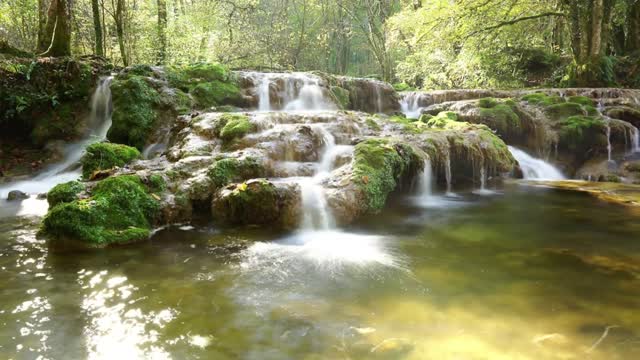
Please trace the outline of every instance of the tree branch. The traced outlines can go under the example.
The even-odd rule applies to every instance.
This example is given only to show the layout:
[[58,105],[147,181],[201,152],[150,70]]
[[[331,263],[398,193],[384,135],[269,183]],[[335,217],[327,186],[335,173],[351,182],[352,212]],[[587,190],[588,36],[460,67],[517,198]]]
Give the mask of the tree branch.
[[539,14],[521,17],[506,21],[501,22],[497,24],[474,31],[467,35],[465,39],[476,35],[480,33],[498,29],[502,27],[516,24],[520,22],[546,17],[554,16],[561,17],[565,17],[566,15],[560,12],[547,12]]

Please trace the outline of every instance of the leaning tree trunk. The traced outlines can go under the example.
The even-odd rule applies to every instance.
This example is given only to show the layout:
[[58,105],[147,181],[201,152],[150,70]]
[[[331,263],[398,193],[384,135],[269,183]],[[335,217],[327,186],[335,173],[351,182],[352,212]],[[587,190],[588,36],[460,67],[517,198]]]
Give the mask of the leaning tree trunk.
[[46,0],[38,0],[38,33],[36,49],[38,49],[38,52],[42,52],[46,50],[49,44],[47,41],[45,33],[46,29],[47,17],[47,9]]
[[158,24],[157,28],[158,34],[158,45],[157,64],[160,65],[164,64],[166,62],[166,58],[167,38],[166,34],[167,22],[167,9],[165,0],[157,0],[158,12]]
[[98,0],[92,0],[92,8],[93,18],[95,37],[95,54],[99,56],[104,56],[102,24],[100,17],[100,9]]
[[44,34],[44,42],[39,50],[42,56],[51,56],[55,57],[64,56],[69,56],[71,53],[71,45],[70,10],[68,6],[67,0],[52,0],[47,13],[47,21]]

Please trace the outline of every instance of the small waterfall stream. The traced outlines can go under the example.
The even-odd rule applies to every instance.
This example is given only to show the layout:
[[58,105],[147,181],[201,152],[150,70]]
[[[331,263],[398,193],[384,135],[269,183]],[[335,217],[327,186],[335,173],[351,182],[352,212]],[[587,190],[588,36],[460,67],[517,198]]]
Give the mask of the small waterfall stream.
[[254,84],[254,92],[258,100],[258,111],[311,111],[334,110],[338,107],[324,95],[325,90],[321,83],[322,79],[312,74],[300,73],[268,73],[246,72],[241,75],[251,79]]
[[401,94],[401,98],[400,102],[401,112],[408,118],[414,119],[418,119],[422,114],[422,109],[419,104],[420,94],[415,92],[407,92]]
[[79,162],[87,146],[95,142],[105,139],[111,124],[112,107],[110,87],[113,77],[105,77],[100,79],[99,83],[91,99],[91,111],[88,123],[89,130],[82,140],[66,145],[63,150],[63,160],[58,163],[51,165],[39,174],[28,180],[19,181],[0,185],[0,201],[4,202],[9,192],[13,190],[18,190],[28,194],[31,197],[20,202],[13,202],[21,207],[17,210],[17,215],[45,215],[47,208],[46,200],[35,198],[40,194],[45,193],[58,184],[77,179],[81,174]]
[[523,151],[512,146],[508,146],[509,151],[518,162],[522,170],[524,179],[529,180],[562,180],[566,179],[562,173],[552,165],[540,159],[535,158]]

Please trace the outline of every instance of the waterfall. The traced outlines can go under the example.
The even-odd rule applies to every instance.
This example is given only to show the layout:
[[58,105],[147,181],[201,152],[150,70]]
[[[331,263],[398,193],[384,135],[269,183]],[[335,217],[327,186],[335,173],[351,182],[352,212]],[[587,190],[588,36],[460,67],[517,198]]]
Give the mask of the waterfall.
[[452,177],[451,164],[451,160],[449,151],[447,151],[445,161],[445,167],[446,189],[446,195],[449,196],[453,196],[455,195],[452,190]]
[[419,182],[420,189],[419,190],[419,196],[424,203],[428,200],[433,197],[433,171],[431,161],[429,158],[426,158],[424,162],[424,168],[421,176]]
[[561,180],[566,179],[562,173],[552,165],[540,159],[535,158],[523,151],[512,146],[508,146],[509,151],[518,162],[522,170],[524,179],[529,180]]
[[421,112],[422,108],[419,106],[420,94],[413,92],[406,92],[408,93],[403,93],[400,102],[401,111],[405,116],[405,117],[413,119],[417,119],[421,116]]
[[[78,164],[87,146],[93,143],[104,139],[111,125],[111,118],[112,108],[110,87],[113,77],[105,77],[100,79],[91,100],[91,112],[88,121],[89,130],[82,140],[66,145],[63,150],[63,160],[48,167],[42,172],[31,179],[27,180],[4,184],[0,188],[0,200],[4,200],[9,192],[13,190],[19,190],[28,194],[33,195],[47,192],[53,187],[58,184],[77,179],[80,175],[80,169]],[[34,209],[33,213],[28,210],[22,209],[19,215],[34,214],[42,214],[42,205],[38,205],[38,209]],[[46,213],[46,201],[43,209]],[[28,202],[28,199],[23,202]]]
[[631,142],[631,153],[636,153],[640,152],[640,131],[635,125],[632,129]]
[[612,154],[611,135],[611,129],[609,119],[605,118],[606,134],[607,139],[607,143],[608,161],[611,162],[612,160]]
[[383,105],[383,96],[381,87],[377,86],[376,86],[375,90],[376,102],[377,113],[383,113],[384,108]]
[[258,97],[259,101],[258,110],[261,111],[271,111],[270,88],[271,80],[269,76],[264,76],[261,80],[258,86]]
[[328,176],[332,169],[334,160],[338,154],[347,147],[336,147],[335,138],[323,125],[314,127],[321,133],[324,145],[324,150],[318,165],[315,176],[308,178],[303,178],[298,181],[301,188],[302,206],[304,215],[302,227],[303,230],[321,230],[326,231],[335,228],[335,222],[328,206],[322,185],[322,181]]
[[[254,92],[258,100],[258,111],[310,111],[333,110],[338,108],[325,94],[326,89],[322,85],[322,79],[315,75],[303,73],[267,73],[245,72],[240,74],[250,79],[254,85]],[[272,90],[275,90],[276,98],[272,98]]]

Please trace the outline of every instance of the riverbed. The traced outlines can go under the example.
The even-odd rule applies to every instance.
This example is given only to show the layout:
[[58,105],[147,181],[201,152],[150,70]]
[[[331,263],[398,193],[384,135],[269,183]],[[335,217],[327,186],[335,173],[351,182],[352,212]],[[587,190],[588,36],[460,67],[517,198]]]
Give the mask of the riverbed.
[[532,187],[515,183],[483,196],[461,192],[455,198],[433,195],[429,198],[399,197],[380,214],[342,230],[279,233],[262,229],[226,230],[204,220],[160,230],[148,242],[90,252],[49,252],[45,240],[35,237],[40,217],[0,219],[0,358],[7,359],[524,359],[639,359],[640,355],[640,223],[627,208],[607,203],[583,194]]

